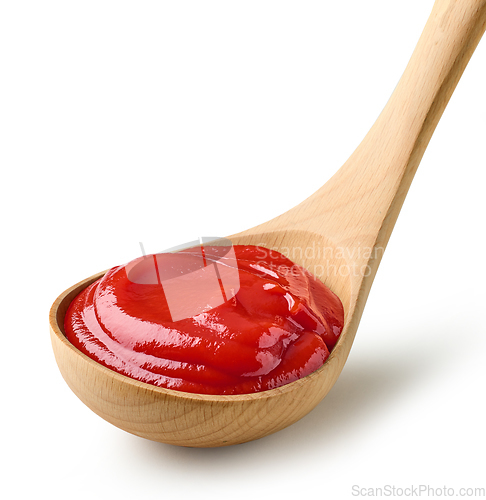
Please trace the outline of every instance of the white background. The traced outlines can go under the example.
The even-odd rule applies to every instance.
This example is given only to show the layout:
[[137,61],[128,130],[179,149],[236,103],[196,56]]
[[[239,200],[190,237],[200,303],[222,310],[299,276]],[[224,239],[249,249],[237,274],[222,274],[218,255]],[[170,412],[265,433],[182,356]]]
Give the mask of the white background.
[[136,1],[31,2],[18,0],[0,3],[0,161],[2,168],[2,412],[2,485],[10,498],[90,499],[221,498],[353,498],[353,488],[429,486],[435,488],[486,487],[484,476],[486,438],[484,401],[486,374],[484,190],[486,159],[486,39],[480,44],[442,118],[416,176],[377,275],[348,363],[333,390],[313,412],[290,428],[256,442],[220,449],[187,449],[151,442],[125,433],[97,417],[72,394],[59,373],[50,346],[47,321],[49,307],[59,293],[82,278],[140,256],[139,241],[152,253],[202,235],[227,235],[254,226],[296,205],[324,183],[352,152],[380,112],[401,75],[431,9],[432,0],[312,1]]

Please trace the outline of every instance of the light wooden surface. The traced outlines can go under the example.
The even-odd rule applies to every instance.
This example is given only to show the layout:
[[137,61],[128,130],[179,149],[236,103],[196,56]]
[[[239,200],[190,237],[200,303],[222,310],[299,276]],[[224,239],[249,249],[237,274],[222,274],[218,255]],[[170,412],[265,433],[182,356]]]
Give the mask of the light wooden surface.
[[279,250],[317,275],[340,296],[345,308],[345,328],[339,341],[325,365],[308,377],[271,391],[239,396],[215,396],[190,394],[159,388],[135,381],[105,368],[80,353],[65,339],[61,327],[67,306],[77,293],[102,274],[89,278],[66,291],[53,304],[50,315],[52,345],[61,373],[75,394],[97,414],[124,430],[149,439],[185,446],[212,447],[239,443],[259,438],[288,426],[312,410],[325,396],[339,376],[349,353],[375,273],[416,170],[432,134],[459,79],[486,27],[486,0],[438,0],[403,76],[386,106],[367,136],[340,170],[317,192],[298,206],[271,221],[229,238],[236,244],[256,244]]

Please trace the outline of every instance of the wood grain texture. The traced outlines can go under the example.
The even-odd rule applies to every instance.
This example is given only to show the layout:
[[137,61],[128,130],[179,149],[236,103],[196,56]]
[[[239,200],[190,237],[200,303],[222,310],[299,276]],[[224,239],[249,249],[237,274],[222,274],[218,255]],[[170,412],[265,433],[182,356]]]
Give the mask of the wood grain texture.
[[486,0],[437,0],[417,46],[400,81],[386,106],[365,138],[341,169],[320,189],[301,204],[275,219],[229,238],[236,244],[255,244],[280,251],[324,281],[342,299],[345,309],[345,328],[338,343],[323,367],[305,378],[274,390],[240,396],[220,396],[189,394],[151,386],[115,373],[83,355],[66,340],[62,330],[63,319],[68,306],[75,295],[100,275],[89,278],[66,291],[53,304],[50,315],[51,337],[55,356],[63,377],[78,397],[97,414],[124,430],[149,439],[185,446],[212,447],[239,443],[259,438],[279,430],[300,419],[318,404],[337,380],[349,354],[369,291],[385,248],[414,175],[435,128],[464,70],[486,27]]

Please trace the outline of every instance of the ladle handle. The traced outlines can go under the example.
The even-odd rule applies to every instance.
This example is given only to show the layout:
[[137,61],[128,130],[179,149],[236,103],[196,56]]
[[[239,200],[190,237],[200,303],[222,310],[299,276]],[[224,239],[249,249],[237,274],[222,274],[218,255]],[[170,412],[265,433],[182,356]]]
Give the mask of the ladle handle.
[[314,216],[298,222],[300,227],[337,238],[338,242],[350,247],[361,245],[385,247],[416,170],[439,120],[458,82],[486,27],[486,0],[436,0],[431,14],[405,71],[390,99],[375,123],[365,138],[341,169],[319,190],[299,207],[292,215],[297,222],[301,208],[308,214],[311,203]]

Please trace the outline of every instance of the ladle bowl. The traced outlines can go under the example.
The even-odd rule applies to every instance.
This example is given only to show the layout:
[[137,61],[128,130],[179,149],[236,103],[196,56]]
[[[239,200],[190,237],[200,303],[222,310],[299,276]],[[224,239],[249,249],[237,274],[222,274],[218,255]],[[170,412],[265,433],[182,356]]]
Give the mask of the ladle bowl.
[[350,158],[327,183],[301,204],[278,217],[249,230],[229,237],[233,244],[258,245],[279,251],[314,274],[341,298],[345,311],[345,325],[339,341],[322,367],[306,377],[278,388],[263,392],[233,396],[193,394],[156,387],[118,374],[87,357],[67,341],[63,330],[64,316],[73,298],[104,273],[99,273],[69,288],[56,299],[50,311],[50,327],[53,350],[62,375],[73,392],[93,411],[116,426],[141,437],[182,446],[213,447],[240,443],[260,438],[284,428],[302,418],[322,400],[336,381],[347,359],[378,266],[413,177],[428,143],[448,101],[486,27],[486,0],[437,0],[408,66],[386,106],[369,132]]

